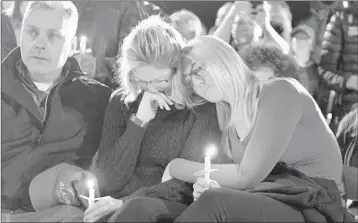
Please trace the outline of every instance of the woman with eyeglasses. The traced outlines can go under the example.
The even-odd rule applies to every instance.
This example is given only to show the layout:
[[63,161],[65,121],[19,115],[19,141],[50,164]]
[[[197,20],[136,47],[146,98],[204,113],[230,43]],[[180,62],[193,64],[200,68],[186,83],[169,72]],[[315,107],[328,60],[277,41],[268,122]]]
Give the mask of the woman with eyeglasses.
[[[231,156],[234,163],[210,165],[217,171],[212,172],[209,179],[202,177],[205,164],[178,158],[169,163],[169,176],[188,182],[195,183],[193,195],[195,200],[181,215],[175,222],[306,222],[324,221],[341,222],[346,211],[343,207],[342,156],[336,139],[311,95],[297,80],[287,77],[274,77],[261,79],[251,71],[233,48],[223,40],[210,36],[203,36],[189,42],[183,50],[184,71],[182,78],[182,86],[193,90],[203,98],[216,104],[219,123],[223,133],[223,146]],[[187,98],[188,107],[194,100]]]
[[[181,48],[184,44],[183,38],[170,24],[166,23],[157,16],[151,16],[137,25],[124,40],[122,48],[122,56],[120,60],[120,75],[121,88],[112,94],[105,116],[102,139],[92,169],[99,180],[101,195],[112,195],[98,201],[86,211],[84,221],[89,222],[97,221],[105,216],[110,216],[116,211],[112,217],[112,221],[129,222],[152,222],[162,219],[175,219],[192,201],[192,185],[175,179],[161,183],[162,176],[167,165],[172,159],[180,157],[191,160],[204,161],[205,149],[210,144],[220,144],[221,133],[217,122],[215,106],[210,103],[206,103],[191,111],[172,99],[177,92],[171,87],[179,69]],[[225,160],[225,156],[219,150],[215,160]]]

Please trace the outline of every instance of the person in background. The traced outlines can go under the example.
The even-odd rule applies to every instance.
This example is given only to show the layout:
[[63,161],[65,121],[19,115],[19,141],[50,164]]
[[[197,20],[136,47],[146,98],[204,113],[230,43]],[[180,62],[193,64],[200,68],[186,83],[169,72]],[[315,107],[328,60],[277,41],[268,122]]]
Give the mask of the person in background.
[[345,165],[352,166],[358,168],[358,140],[357,142],[358,136],[358,103],[356,103],[352,106],[352,110],[346,115],[343,118],[338,126],[336,135],[342,151],[343,161]]
[[221,135],[217,121],[215,104],[205,103],[192,110],[185,108],[181,101],[176,102],[171,99],[179,93],[172,86],[177,84],[175,77],[180,70],[181,49],[185,41],[177,30],[157,16],[151,16],[138,24],[123,41],[119,72],[121,87],[112,94],[106,113],[103,131],[103,136],[91,170],[97,177],[101,190],[101,195],[112,196],[98,201],[93,206],[86,210],[84,221],[89,222],[97,221],[105,216],[110,217],[110,221],[121,222],[143,222],[172,221],[193,201],[192,192],[192,185],[175,179],[161,183],[162,176],[169,161],[177,157],[198,161],[203,160],[206,147],[211,144],[218,145],[217,155],[213,162],[225,161],[225,152],[219,148]]
[[[336,135],[341,149],[343,160],[343,164],[351,167],[358,168],[358,103],[355,103],[352,107],[351,111],[343,117],[338,126]],[[350,212],[356,216],[358,216],[358,201],[356,197],[351,197],[353,198],[348,197],[348,199],[352,199],[352,201],[346,203],[349,208]],[[357,181],[355,173],[351,178],[346,177],[348,176],[344,176],[345,181]],[[352,190],[356,191],[356,187]]]
[[19,46],[21,29],[23,17],[28,3],[27,1],[8,1],[4,2],[0,2],[7,7],[3,7],[1,16],[2,30],[1,34],[2,44],[1,61],[14,49]]
[[[268,6],[268,13],[270,17],[270,23],[274,30],[288,43],[290,43],[291,38],[292,24],[292,13],[291,13],[289,5],[284,1],[268,1],[263,3],[262,7],[266,7],[264,5],[266,2]],[[257,10],[260,8],[258,5]]]
[[[328,24],[327,24],[322,45],[321,59],[320,63],[321,69],[319,73],[322,81],[329,90],[334,90],[336,95],[332,112],[332,117],[331,127],[335,133],[340,120],[351,110],[353,104],[357,102],[358,98],[358,26],[358,4],[356,1],[348,3],[347,7],[343,7],[334,14],[332,16]],[[340,2],[345,4],[348,2]]]
[[[74,4],[69,1],[36,1],[30,2],[25,12],[21,30],[20,46],[11,52],[1,64],[1,107],[2,111],[1,122],[2,126],[1,139],[1,183],[2,220],[4,215],[15,222],[27,220],[36,222],[47,221],[45,216],[56,215],[52,219],[59,221],[69,217],[74,221],[78,213],[77,208],[70,206],[58,206],[40,213],[34,212],[29,195],[29,185],[33,178],[43,171],[61,163],[76,165],[84,169],[88,169],[97,150],[102,134],[101,130],[105,111],[111,91],[108,87],[93,80],[85,78],[76,59],[72,56],[76,46],[76,34],[78,19],[78,13]],[[74,210],[74,217],[70,214]]]
[[[271,25],[270,20],[270,5],[266,2],[264,2],[263,6],[258,6],[258,8],[254,10],[250,2],[242,1],[235,1],[216,30],[212,35],[213,35],[235,46],[235,43],[232,42],[232,34],[233,28],[237,27],[236,23],[233,27],[235,19],[239,18],[250,20],[250,18],[254,20],[261,28],[261,32],[257,27],[256,34],[262,34],[261,37],[266,43],[271,44],[275,44],[280,47],[283,52],[287,54],[289,51],[289,46],[288,42],[277,33]],[[256,10],[256,14],[252,13]],[[254,34],[256,29],[253,29]],[[249,40],[244,41],[249,43]]]
[[173,13],[169,16],[171,23],[176,29],[178,29],[181,34],[186,40],[190,40],[202,35],[202,26],[203,26],[199,17],[192,12],[188,10],[184,9],[180,10]]
[[303,86],[307,89],[309,89],[309,84],[308,77],[304,70],[300,68],[292,56],[284,54],[281,50],[274,45],[270,45],[263,42],[259,42],[247,46],[242,49],[239,54],[242,58],[247,66],[252,70],[254,74],[259,80],[266,81],[274,77],[289,77],[295,79]]
[[255,14],[253,16],[255,20],[261,27],[263,31],[263,40],[268,43],[277,45],[285,54],[288,54],[290,50],[290,36],[292,28],[291,22],[292,20],[292,15],[290,11],[289,7],[286,2],[282,1],[274,1],[276,2],[268,1],[263,1],[263,4],[258,5],[255,9]]
[[208,34],[210,35],[214,33],[223,20],[226,15],[230,9],[233,3],[234,2],[226,2],[221,6],[217,12],[216,19],[215,17],[215,22],[214,26],[209,29]]
[[104,83],[114,89],[118,87],[117,83],[113,81],[116,57],[119,53],[123,39],[138,22],[146,17],[146,9],[150,6],[145,5],[145,2],[127,1],[101,2],[103,1],[87,1],[83,2],[79,1],[74,3],[77,4],[81,10],[77,35],[80,39],[83,35],[87,40],[87,46],[92,50],[91,54],[95,64],[95,68],[94,79]]
[[[172,177],[188,182],[195,182],[193,195],[196,201],[187,208],[175,222],[275,222],[279,221],[292,222],[301,222],[328,218],[338,220],[343,218],[343,199],[344,189],[342,181],[342,159],[338,143],[313,98],[299,82],[291,78],[272,78],[268,80],[261,80],[252,74],[235,50],[227,43],[213,36],[204,36],[191,41],[184,47],[185,68],[182,79],[182,85],[194,90],[199,96],[217,105],[218,119],[224,136],[223,141],[226,149],[234,161],[234,164],[214,164],[210,167],[217,170],[210,173],[210,179],[206,180],[202,177],[197,177],[198,171],[204,170],[204,163],[198,163],[179,158],[172,160],[169,165],[169,172]],[[284,174],[275,174],[281,180],[267,179],[277,168],[289,175],[293,174],[291,179]],[[334,198],[315,196],[319,194],[327,194],[326,186]],[[304,197],[315,200],[306,206]],[[299,182],[292,179],[301,175]],[[304,193],[298,193],[302,188],[306,188]],[[193,103],[190,97],[186,102]],[[312,210],[314,206],[321,211]],[[262,183],[266,179],[271,183]],[[312,209],[306,214],[306,208]],[[295,205],[295,201],[303,205]],[[332,209],[326,209],[327,205]]]
[[320,86],[318,70],[318,64],[314,62],[313,56],[315,49],[315,41],[316,37],[315,32],[312,28],[305,24],[301,24],[294,28],[292,33],[291,48],[291,52],[295,60],[299,66],[303,69],[306,74],[308,78],[308,87],[307,89],[314,98],[317,102],[318,96],[320,94],[319,89]]
[[261,38],[263,34],[262,32],[262,28],[256,23],[256,21],[249,17],[244,17],[237,15],[234,20],[232,26],[231,33],[233,41],[231,45],[239,52],[242,48],[248,45],[258,42]]

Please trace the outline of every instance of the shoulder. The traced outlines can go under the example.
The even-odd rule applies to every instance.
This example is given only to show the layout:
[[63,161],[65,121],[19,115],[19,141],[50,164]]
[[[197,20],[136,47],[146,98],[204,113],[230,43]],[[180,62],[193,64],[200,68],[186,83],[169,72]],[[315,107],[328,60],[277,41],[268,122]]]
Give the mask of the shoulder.
[[111,102],[118,103],[124,103],[122,96],[122,95],[119,89],[116,90],[111,93],[109,101]]
[[296,103],[301,101],[301,95],[304,91],[304,87],[296,80],[292,78],[279,78],[271,81],[265,85],[263,87],[260,93],[259,102],[259,103],[263,103],[267,102],[274,105],[279,104],[287,106],[293,103],[298,104]]
[[113,92],[112,93],[109,98],[108,106],[108,110],[111,110],[116,113],[121,112],[128,112],[129,110],[129,106],[126,105],[124,101],[121,93],[119,89],[118,89]]
[[299,94],[303,87],[296,79],[292,78],[275,78],[264,85],[262,89],[262,93],[266,93],[278,95],[276,94],[284,94],[284,93],[292,95],[297,94]]
[[82,85],[83,87],[83,89],[81,89],[82,92],[87,94],[90,93],[90,95],[94,96],[101,99],[106,98],[108,99],[112,91],[108,86],[97,81],[84,76],[80,76],[71,80],[73,81],[71,82],[78,83],[75,85]]

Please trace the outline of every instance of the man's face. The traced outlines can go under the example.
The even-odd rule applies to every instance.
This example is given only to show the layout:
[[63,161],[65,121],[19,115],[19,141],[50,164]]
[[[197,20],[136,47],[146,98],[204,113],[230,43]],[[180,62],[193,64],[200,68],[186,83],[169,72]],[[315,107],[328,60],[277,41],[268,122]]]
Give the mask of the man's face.
[[48,73],[56,71],[63,67],[75,45],[73,44],[74,34],[73,26],[70,25],[71,19],[66,19],[64,11],[60,9],[52,10],[48,10],[40,8],[34,8],[29,12],[28,16],[24,18],[21,34],[20,45],[22,60],[31,73]]
[[303,66],[309,61],[311,52],[312,52],[313,48],[313,42],[314,40],[307,34],[303,32],[298,32],[292,39],[291,43],[291,47],[295,58],[297,63],[301,66]]

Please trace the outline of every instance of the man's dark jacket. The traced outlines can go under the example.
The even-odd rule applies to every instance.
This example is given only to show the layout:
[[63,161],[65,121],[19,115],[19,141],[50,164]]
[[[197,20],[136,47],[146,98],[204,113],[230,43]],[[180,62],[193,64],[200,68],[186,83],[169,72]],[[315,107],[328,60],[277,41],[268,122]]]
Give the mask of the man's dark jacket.
[[58,85],[52,87],[45,101],[45,109],[43,116],[33,97],[25,87],[24,83],[20,77],[21,72],[16,64],[22,63],[20,48],[16,48],[3,60],[1,68],[2,79],[1,86],[1,121],[2,125],[1,138],[1,173],[2,188],[1,192],[2,208],[11,210],[21,208],[31,210],[31,204],[29,200],[28,191],[29,184],[36,175],[49,168],[63,162],[77,165],[83,168],[87,169],[91,163],[100,141],[104,116],[105,111],[111,91],[108,87],[96,81],[84,77],[76,59],[71,56],[65,64],[62,74],[67,73]]

